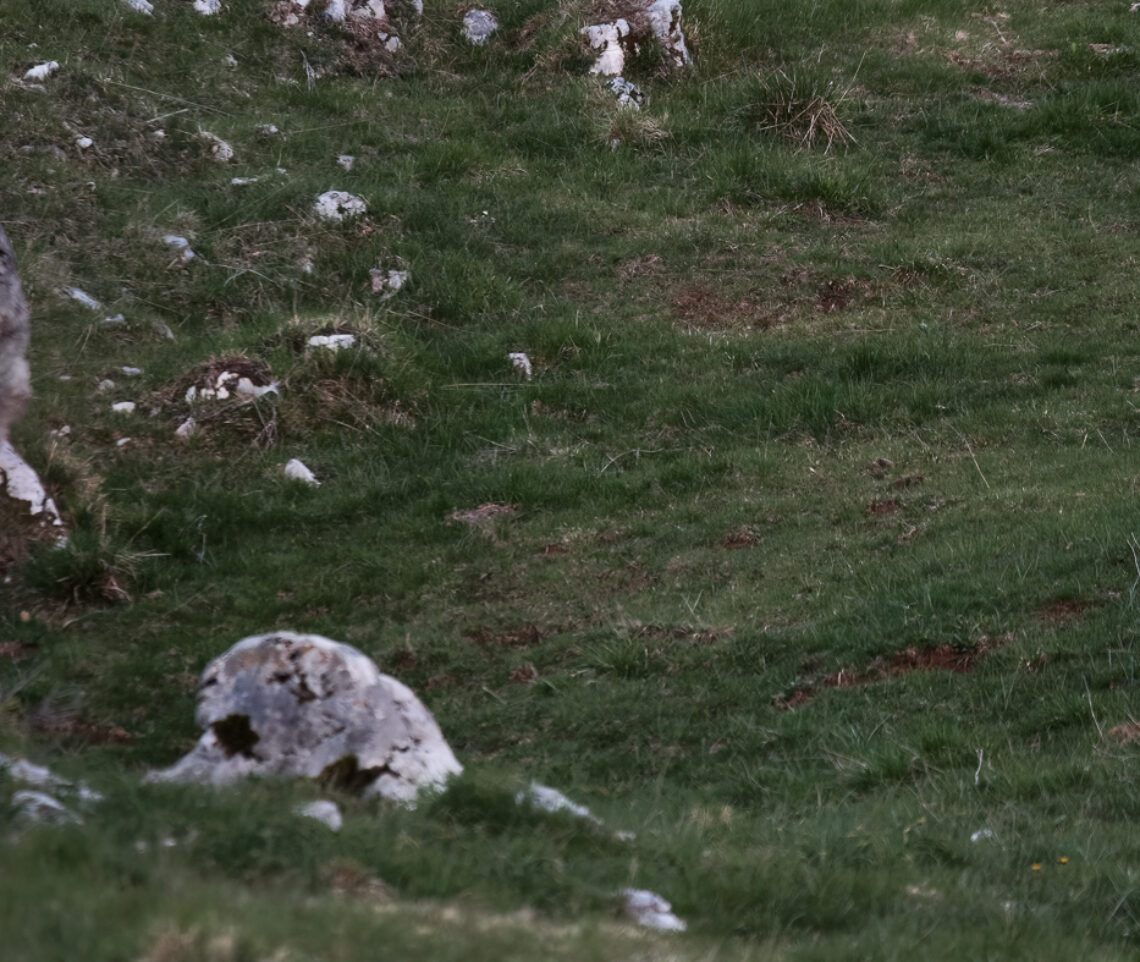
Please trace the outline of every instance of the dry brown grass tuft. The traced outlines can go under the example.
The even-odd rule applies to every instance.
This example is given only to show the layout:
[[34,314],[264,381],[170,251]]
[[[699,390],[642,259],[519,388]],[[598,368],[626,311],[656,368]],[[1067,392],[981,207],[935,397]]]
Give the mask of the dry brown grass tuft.
[[748,110],[760,130],[775,133],[778,137],[800,148],[812,148],[822,143],[826,154],[836,145],[857,144],[856,139],[840,118],[838,111],[852,89],[851,85],[841,90],[834,81],[820,79],[810,74],[788,73],[781,69],[769,77],[759,81],[758,96]]

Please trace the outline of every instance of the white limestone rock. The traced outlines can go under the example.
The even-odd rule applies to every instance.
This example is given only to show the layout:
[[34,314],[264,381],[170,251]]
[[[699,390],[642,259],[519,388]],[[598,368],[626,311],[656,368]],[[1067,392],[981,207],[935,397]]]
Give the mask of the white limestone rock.
[[191,247],[188,239],[179,235],[165,235],[163,238],[163,243],[179,256],[179,261],[183,264],[187,263],[196,256]]
[[387,300],[394,296],[400,289],[406,285],[410,278],[410,271],[393,269],[374,268],[369,271],[372,294],[379,295],[381,300]]
[[60,64],[55,61],[50,61],[35,65],[27,70],[23,76],[24,81],[39,82],[46,80],[60,69]]
[[680,0],[655,0],[648,5],[646,10],[652,34],[664,47],[671,59],[674,66],[681,67],[691,64],[691,59],[681,27],[682,7]]
[[149,16],[153,15],[153,5],[147,0],[126,0],[126,4],[128,8],[135,12]]
[[282,472],[287,479],[299,481],[315,487],[320,486],[320,482],[309,468],[299,459],[294,458],[289,460],[286,464],[282,466]]
[[66,287],[61,289],[61,293],[66,297],[93,311],[99,311],[103,307],[102,303],[81,289],[76,287]]
[[605,86],[616,96],[619,107],[639,110],[644,101],[644,95],[639,87],[619,75],[611,79]]
[[477,46],[482,46],[498,28],[498,21],[490,11],[479,9],[473,9],[466,12],[463,19],[463,33],[466,40]]
[[367,210],[367,206],[364,200],[345,191],[337,190],[329,190],[317,197],[314,204],[314,211],[321,219],[331,221],[341,221],[364,214]]
[[510,352],[508,357],[516,374],[528,381],[532,379],[533,375],[533,369],[531,361],[526,353],[520,352]]
[[529,804],[536,808],[549,813],[565,813],[588,821],[598,826],[602,826],[603,822],[586,807],[573,802],[560,791],[533,781],[526,790],[518,793],[515,799],[517,805]]
[[199,13],[208,16],[219,14],[221,10],[221,0],[194,0],[193,5],[194,9]]
[[583,27],[580,32],[587,37],[591,48],[600,51],[589,73],[610,76],[622,75],[625,63],[625,52],[622,41],[630,35],[630,24],[623,18],[618,18],[614,22]]
[[306,777],[411,805],[421,790],[441,788],[449,777],[463,771],[430,713],[405,685],[378,671],[374,663],[357,649],[317,635],[276,632],[244,639],[207,666],[199,682],[196,721],[204,732],[195,748],[171,768],[147,776],[151,781],[190,782],[224,786],[246,776]]
[[9,498],[28,503],[28,516],[50,526],[63,529],[63,522],[54,501],[48,496],[37,474],[20,456],[7,440],[0,442],[0,488]]
[[644,927],[665,931],[686,931],[687,924],[672,913],[670,903],[656,893],[646,890],[628,888],[621,891],[623,911],[631,920]]
[[326,800],[318,800],[306,804],[297,806],[293,810],[296,815],[314,819],[323,823],[334,832],[339,831],[343,825],[343,818],[337,805],[333,802]]
[[348,348],[356,345],[356,336],[350,333],[336,333],[325,335],[314,335],[308,338],[307,343],[309,347],[323,348],[335,352],[343,348]]
[[208,146],[213,160],[220,164],[226,164],[234,160],[235,152],[232,146],[226,141],[209,131],[200,131],[199,138]]
[[43,792],[30,790],[22,790],[14,793],[11,802],[21,818],[34,822],[54,824],[82,824],[82,819],[51,795]]

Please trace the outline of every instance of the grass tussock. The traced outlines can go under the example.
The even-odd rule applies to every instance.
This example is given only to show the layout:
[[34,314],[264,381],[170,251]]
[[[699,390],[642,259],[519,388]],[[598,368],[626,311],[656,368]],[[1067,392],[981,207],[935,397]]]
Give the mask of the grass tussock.
[[850,96],[853,84],[842,87],[834,80],[822,79],[816,72],[794,70],[790,73],[781,68],[766,76],[757,79],[752,100],[744,114],[758,132],[772,135],[798,148],[810,149],[820,147],[827,154],[834,147],[844,147],[858,142],[840,116],[844,103]]

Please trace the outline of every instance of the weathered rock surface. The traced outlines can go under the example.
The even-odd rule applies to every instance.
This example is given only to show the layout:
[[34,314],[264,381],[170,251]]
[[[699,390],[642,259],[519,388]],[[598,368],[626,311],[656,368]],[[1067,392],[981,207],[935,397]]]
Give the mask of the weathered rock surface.
[[630,0],[617,8],[622,14],[610,22],[585,26],[581,31],[593,49],[599,51],[590,73],[606,76],[617,76],[623,73],[627,56],[637,53],[643,43],[652,42],[659,43],[669,64],[674,67],[682,67],[692,63],[681,26],[682,10],[680,0]]
[[404,684],[379,672],[373,662],[356,649],[317,635],[280,632],[245,638],[207,666],[199,681],[196,720],[204,732],[196,747],[173,767],[150,775],[150,780],[226,785],[248,775],[306,777],[404,803],[413,803],[421,790],[441,787],[450,776],[463,771],[430,713]]
[[0,226],[0,444],[7,439],[9,426],[21,416],[30,393],[29,369],[25,357],[29,341],[30,315],[23,295],[14,255],[6,235]]
[[623,910],[631,920],[644,927],[665,931],[685,931],[687,927],[685,922],[672,913],[670,903],[656,893],[649,890],[626,888],[621,893]]
[[473,9],[466,12],[463,19],[463,31],[465,39],[474,45],[482,46],[498,28],[498,21],[490,11],[479,9]]

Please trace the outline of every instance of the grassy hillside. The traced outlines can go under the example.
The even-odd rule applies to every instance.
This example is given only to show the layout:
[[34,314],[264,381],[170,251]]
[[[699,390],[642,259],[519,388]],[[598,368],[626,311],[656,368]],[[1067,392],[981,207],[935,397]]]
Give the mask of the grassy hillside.
[[[684,18],[694,66],[670,72],[650,45],[628,65],[646,103],[624,110],[594,76],[579,32],[606,3],[493,0],[501,30],[481,49],[461,39],[463,5],[429,2],[422,22],[395,22],[405,47],[395,54],[329,23],[279,26],[267,1],[231,0],[217,18],[166,0],[147,18],[112,0],[5,0],[0,9],[0,207],[32,307],[35,398],[12,440],[50,485],[73,530],[69,547],[8,558],[0,602],[0,746],[86,780],[108,796],[81,827],[27,829],[0,803],[0,924],[7,960],[182,961],[413,959],[1133,959],[1140,934],[1135,724],[1139,512],[1137,490],[1140,16],[1119,0],[992,5],[973,0],[688,0]],[[316,786],[255,783],[224,792],[139,784],[143,771],[171,763],[194,743],[194,683],[205,664],[241,637],[280,628],[320,633],[355,645],[422,696],[468,773],[413,813],[339,796],[347,821],[339,835],[288,812]],[[627,884],[660,891],[690,925],[686,935],[646,935],[618,921],[613,893]],[[187,387],[237,361],[281,386],[253,403],[186,402]],[[635,841],[514,805],[514,793],[532,779],[558,787]],[[364,198],[368,213],[337,225],[314,216],[314,197],[334,187]],[[411,280],[388,300],[372,292],[371,270],[408,270]],[[305,346],[313,333],[355,332],[358,346],[332,354]],[[286,481],[280,465],[299,457],[322,485]],[[40,91],[18,81],[31,65],[59,61]],[[184,262],[164,236],[186,236],[196,256]],[[96,312],[59,293],[68,286],[99,299]],[[207,133],[232,145],[233,160],[219,164]],[[530,356],[532,381],[513,371],[509,352]],[[184,442],[174,432],[193,414],[199,430]]]

